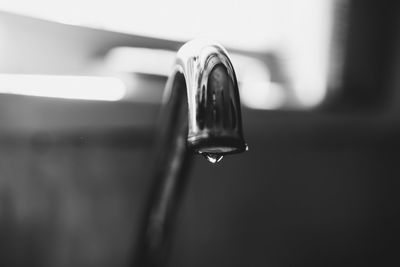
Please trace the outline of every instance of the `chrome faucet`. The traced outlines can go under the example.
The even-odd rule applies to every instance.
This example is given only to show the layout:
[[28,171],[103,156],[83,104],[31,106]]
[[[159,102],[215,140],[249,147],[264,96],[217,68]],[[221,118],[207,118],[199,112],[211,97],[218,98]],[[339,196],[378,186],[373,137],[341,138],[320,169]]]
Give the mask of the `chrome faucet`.
[[148,267],[163,266],[166,257],[174,220],[183,188],[186,181],[185,177],[191,161],[191,155],[196,153],[205,156],[209,162],[216,163],[221,160],[224,155],[243,152],[248,149],[243,137],[239,94],[237,82],[233,67],[226,51],[222,46],[209,40],[198,39],[189,42],[182,46],[178,52],[173,71],[167,82],[161,114],[161,123],[157,147],[155,171],[149,202],[143,217],[144,221],[139,233],[140,237],[133,265],[137,267]]

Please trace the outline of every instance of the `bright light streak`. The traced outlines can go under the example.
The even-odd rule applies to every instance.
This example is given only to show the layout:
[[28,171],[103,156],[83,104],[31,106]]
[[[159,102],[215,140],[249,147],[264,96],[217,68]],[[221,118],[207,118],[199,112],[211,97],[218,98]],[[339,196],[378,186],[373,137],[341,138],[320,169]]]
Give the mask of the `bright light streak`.
[[110,50],[105,57],[105,61],[107,65],[116,71],[120,71],[130,73],[141,73],[165,76],[168,76],[170,73],[176,56],[176,52],[172,51],[157,49],[140,48],[126,47],[117,47]]
[[0,74],[0,93],[45,97],[71,99],[90,100],[113,101],[121,100],[124,96],[126,91],[126,85],[120,80],[113,77],[76,76],[39,75],[4,74]]

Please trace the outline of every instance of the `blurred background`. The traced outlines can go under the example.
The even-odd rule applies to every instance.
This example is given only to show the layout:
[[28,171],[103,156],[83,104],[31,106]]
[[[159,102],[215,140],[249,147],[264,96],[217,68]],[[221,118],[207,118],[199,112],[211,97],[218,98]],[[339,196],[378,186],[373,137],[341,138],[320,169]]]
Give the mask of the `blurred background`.
[[250,148],[247,153],[227,157],[215,166],[196,156],[178,218],[168,266],[397,266],[400,236],[399,195],[400,104],[400,11],[396,1],[317,0],[159,1],[0,0],[0,266],[128,266],[136,244],[138,226],[155,164],[151,160],[163,90],[177,51],[185,41],[198,37],[213,38],[225,46],[232,58],[239,82],[245,136]]

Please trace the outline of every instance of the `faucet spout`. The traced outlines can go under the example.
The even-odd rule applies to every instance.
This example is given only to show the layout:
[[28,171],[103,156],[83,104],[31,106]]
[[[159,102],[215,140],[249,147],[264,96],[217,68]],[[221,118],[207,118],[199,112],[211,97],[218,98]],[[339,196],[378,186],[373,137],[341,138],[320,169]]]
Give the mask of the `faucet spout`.
[[161,112],[160,127],[156,147],[156,163],[148,202],[144,212],[142,227],[139,231],[139,241],[133,267],[149,267],[164,266],[173,229],[173,225],[184,186],[187,181],[186,176],[193,154],[200,154],[206,157],[212,163],[218,162],[224,155],[243,152],[247,149],[243,136],[238,85],[232,64],[225,49],[217,43],[205,40],[193,40],[182,46],[178,52],[173,71],[167,82]]
[[[214,42],[207,40],[198,39],[186,43],[178,52],[174,70],[167,83],[165,95],[166,102],[175,96],[180,97],[187,96],[188,108],[188,129],[187,144],[188,148],[200,154],[224,155],[242,152],[247,148],[243,138],[240,105],[238,86],[235,73],[231,62],[225,49],[220,45]],[[176,92],[179,96],[173,94]]]

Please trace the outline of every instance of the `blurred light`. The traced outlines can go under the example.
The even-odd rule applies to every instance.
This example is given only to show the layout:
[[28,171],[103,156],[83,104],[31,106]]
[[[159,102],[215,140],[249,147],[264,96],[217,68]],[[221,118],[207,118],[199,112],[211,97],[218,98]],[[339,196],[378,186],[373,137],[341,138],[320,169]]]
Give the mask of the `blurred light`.
[[141,48],[125,47],[117,47],[110,50],[107,54],[105,58],[106,64],[112,69],[116,71],[126,72],[131,73],[142,73],[156,75],[167,76],[169,75],[176,56],[176,52],[166,50],[156,49]]
[[[329,59],[332,28],[332,14],[334,4],[342,0],[247,0],[235,1],[223,0],[219,1],[209,0],[198,1],[192,0],[146,1],[112,0],[99,1],[95,0],[0,0],[0,9],[64,23],[98,28],[165,39],[181,41],[199,37],[204,37],[216,40],[228,48],[278,55],[290,85],[290,92],[284,88],[285,99],[289,97],[293,100],[291,106],[297,108],[311,108],[320,104],[326,96],[328,85]],[[115,50],[111,60],[123,69],[144,73],[167,75],[170,55],[155,52],[152,57],[147,50],[136,51],[138,58],[142,52],[144,60],[121,59],[122,50]],[[252,82],[267,84],[267,79]]]
[[288,96],[288,91],[281,85],[271,81],[271,76],[270,71],[266,64],[262,61],[251,57],[233,54],[232,56],[232,60],[240,85],[239,85],[241,100],[242,104],[249,108],[256,109],[263,109],[267,110],[278,109],[283,107]]
[[[222,44],[239,48],[255,50],[262,50],[271,45],[277,45],[277,36],[275,28],[281,19],[279,15],[284,11],[287,4],[294,0],[268,0],[224,1],[204,0],[200,2],[195,0],[172,0],[166,1],[150,0],[142,1],[120,0],[34,0],[0,0],[0,9],[59,22],[72,25],[92,26],[99,28],[156,37],[183,41],[201,36],[219,40]],[[263,27],[263,34],[255,34],[254,29],[258,29],[261,25],[276,25],[272,27]]]
[[267,81],[262,82],[245,82],[240,85],[240,89],[241,103],[250,108],[257,109],[262,109],[271,110],[281,108],[285,104],[286,96],[284,88],[279,84]]
[[0,74],[0,93],[34,96],[58,98],[71,99],[91,100],[114,101],[120,100],[124,97],[126,90],[125,84],[119,79],[112,77],[76,76],[37,75],[7,74]]
[[[200,2],[196,0],[173,0],[165,1],[149,0],[145,1],[115,0],[104,1],[92,0],[0,0],[0,9],[8,11],[42,18],[68,24],[88,26],[156,37],[183,41],[198,37],[205,37],[217,40],[226,46],[250,50],[264,51],[269,48],[282,46],[282,39],[288,34],[294,33],[293,28],[287,22],[296,19],[297,23],[298,16],[293,18],[291,12],[294,6],[302,6],[297,11],[303,19],[309,20],[313,18],[313,14],[319,11],[319,6],[328,5],[332,1],[310,0],[249,0],[237,1],[223,0],[219,1],[209,0],[204,0]],[[295,27],[296,31],[299,31],[299,27]]]
[[[332,32],[333,1],[314,1],[308,0],[306,1],[293,1],[291,6],[287,10],[287,14],[292,18],[285,22],[288,28],[292,29],[291,33],[286,36],[286,43],[290,44],[285,56],[289,59],[287,62],[288,71],[296,98],[300,107],[310,108],[319,105],[324,99],[326,95],[328,86],[328,79],[330,47]],[[312,1],[313,6],[308,6],[304,10],[304,3],[311,3]]]

